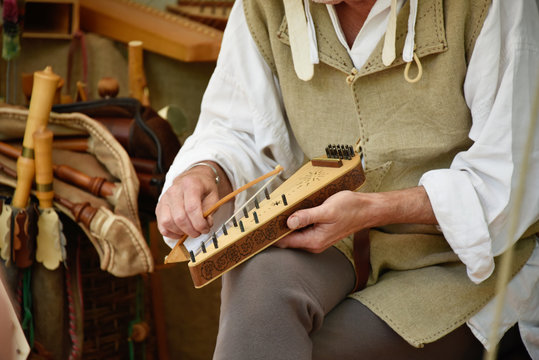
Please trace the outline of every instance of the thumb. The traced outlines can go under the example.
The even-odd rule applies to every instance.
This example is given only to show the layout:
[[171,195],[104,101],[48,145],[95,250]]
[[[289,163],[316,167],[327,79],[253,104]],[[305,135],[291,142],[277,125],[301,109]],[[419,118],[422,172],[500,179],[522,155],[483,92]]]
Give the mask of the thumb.
[[317,208],[306,209],[297,211],[290,216],[287,220],[287,225],[289,229],[294,230],[302,228],[317,222]]

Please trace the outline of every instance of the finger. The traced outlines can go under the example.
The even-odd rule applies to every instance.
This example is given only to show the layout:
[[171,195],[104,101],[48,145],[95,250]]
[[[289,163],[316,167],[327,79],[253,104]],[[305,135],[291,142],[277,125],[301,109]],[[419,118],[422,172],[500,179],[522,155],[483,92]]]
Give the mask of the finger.
[[216,191],[211,191],[202,201],[202,206],[203,212],[205,212],[218,202],[219,198],[219,197]]
[[177,227],[185,234],[191,237],[198,237],[200,234],[194,227],[192,224],[188,214],[188,210],[184,207],[178,206],[173,213],[173,220]]
[[172,212],[165,198],[157,204],[155,212],[158,228],[161,234],[168,237],[172,238],[176,238],[181,237],[184,233],[176,224],[173,217]]
[[211,214],[206,217],[206,220],[210,229],[214,226],[214,222],[213,215],[212,216]]
[[159,230],[162,236],[172,239],[179,239],[185,235],[184,233],[172,232],[168,230],[162,228],[158,226],[158,230]]
[[183,228],[191,237],[198,236],[202,233],[206,233],[210,230],[210,226],[207,220],[203,215],[203,208],[202,199],[204,195],[203,187],[197,186],[184,194],[184,198],[185,210],[189,226],[185,228]]
[[[197,237],[201,234],[194,228],[188,215],[189,209],[186,208],[189,201],[194,202],[186,198],[187,194],[200,193],[195,183],[187,187],[184,180],[182,183],[175,185],[168,190],[160,201],[163,205],[163,217],[162,226],[167,231],[178,234],[186,234],[191,237]],[[197,202],[201,202],[199,198]],[[183,189],[190,189],[187,191]]]
[[295,231],[284,237],[275,243],[276,246],[282,248],[291,248],[300,249],[311,252],[319,252],[324,251],[316,244],[320,243],[319,239],[320,235],[314,228],[315,227],[311,227],[306,229]]
[[292,214],[287,220],[287,225],[290,229],[295,230],[303,228],[312,224],[319,223],[323,223],[327,221],[328,216],[322,205],[322,206],[319,206],[307,209],[299,210]]
[[[214,219],[213,214],[209,214],[205,219],[210,229],[214,226]],[[205,200],[202,205],[204,210],[205,209],[211,208],[210,207],[218,200],[214,201],[212,200],[207,202],[212,205],[208,206],[205,204],[206,202]],[[214,197],[217,198],[217,197],[218,196]],[[206,210],[203,211],[205,212]]]

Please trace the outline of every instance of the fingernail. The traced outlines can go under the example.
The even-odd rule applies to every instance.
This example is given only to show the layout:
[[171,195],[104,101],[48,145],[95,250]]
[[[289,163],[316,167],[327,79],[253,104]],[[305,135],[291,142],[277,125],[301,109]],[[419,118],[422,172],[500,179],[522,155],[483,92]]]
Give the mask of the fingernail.
[[296,217],[290,217],[288,220],[288,227],[291,229],[295,229],[299,227],[299,219]]

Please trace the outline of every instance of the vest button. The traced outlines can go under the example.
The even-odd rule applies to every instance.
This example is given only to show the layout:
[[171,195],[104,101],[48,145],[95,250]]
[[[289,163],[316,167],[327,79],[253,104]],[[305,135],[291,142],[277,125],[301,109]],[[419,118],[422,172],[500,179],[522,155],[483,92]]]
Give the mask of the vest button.
[[355,79],[357,74],[358,74],[358,70],[356,68],[352,68],[351,72],[350,73],[346,78],[346,82],[348,85],[352,85]]

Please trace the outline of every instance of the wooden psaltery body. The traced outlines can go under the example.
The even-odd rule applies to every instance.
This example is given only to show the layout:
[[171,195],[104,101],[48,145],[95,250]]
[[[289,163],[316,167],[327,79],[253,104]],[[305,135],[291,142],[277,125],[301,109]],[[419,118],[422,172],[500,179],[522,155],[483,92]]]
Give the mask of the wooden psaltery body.
[[275,190],[270,196],[257,203],[257,207],[248,211],[247,215],[237,221],[238,225],[228,227],[226,234],[222,233],[212,244],[203,246],[204,251],[198,251],[195,257],[191,253],[191,260],[188,265],[195,287],[200,288],[219,277],[224,273],[245,261],[291,232],[286,223],[288,217],[295,211],[320,205],[330,196],[342,190],[355,190],[361,186],[365,179],[361,163],[360,156],[356,155],[348,159],[331,159],[323,158],[307,163]]

